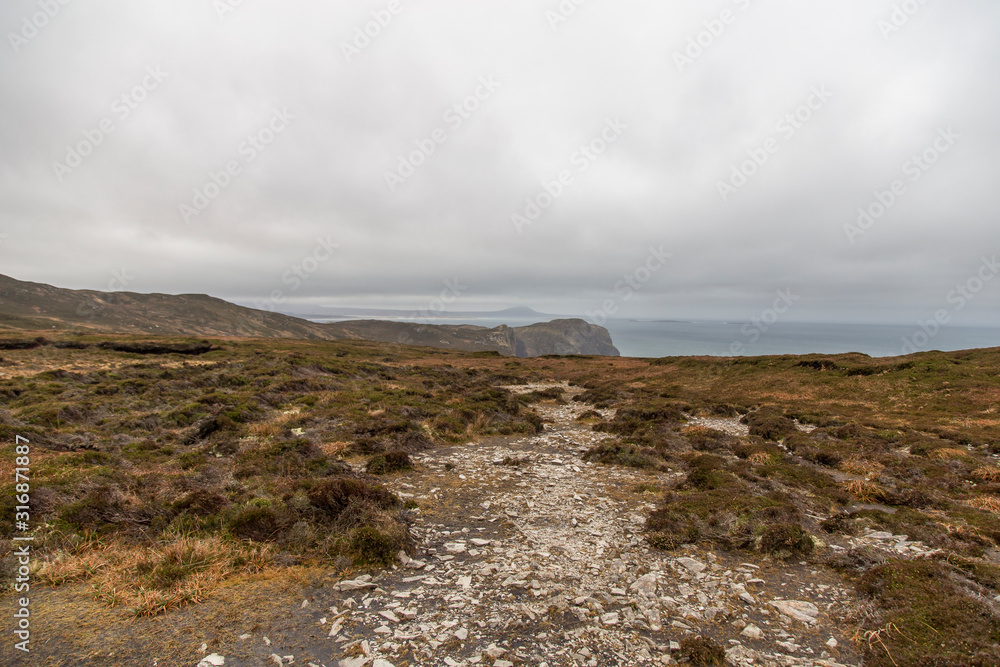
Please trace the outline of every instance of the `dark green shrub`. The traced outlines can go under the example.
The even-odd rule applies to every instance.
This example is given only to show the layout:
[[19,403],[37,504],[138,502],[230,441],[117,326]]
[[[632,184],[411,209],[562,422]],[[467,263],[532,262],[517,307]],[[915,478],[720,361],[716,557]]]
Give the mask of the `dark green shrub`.
[[803,530],[798,524],[782,523],[770,526],[766,529],[761,537],[760,547],[762,551],[783,558],[788,558],[806,556],[813,552],[815,545],[810,535]]
[[111,525],[115,525],[129,520],[131,517],[122,495],[118,489],[110,486],[101,486],[90,491],[81,499],[66,506],[60,514],[60,518],[78,530],[96,530]]
[[272,540],[282,528],[281,518],[276,510],[268,506],[250,506],[240,509],[230,521],[230,530],[235,536],[260,542]]
[[204,490],[196,490],[187,494],[173,503],[173,510],[180,512],[185,512],[197,516],[207,516],[216,514],[226,508],[230,503],[226,497],[216,491]]
[[726,657],[724,649],[712,640],[706,637],[699,636],[695,637],[686,637],[681,640],[679,654],[682,660],[695,667],[724,667],[726,663]]
[[741,421],[749,425],[749,435],[763,438],[767,440],[779,441],[788,436],[799,433],[794,421],[782,415],[770,410],[761,409],[757,412],[748,414]]
[[412,470],[412,464],[408,454],[402,451],[394,451],[381,455],[377,455],[368,460],[366,470],[369,474],[378,475],[408,470]]
[[356,565],[368,565],[387,566],[395,561],[396,555],[402,546],[401,541],[370,526],[365,526],[352,531],[349,542],[351,551],[355,558]]
[[394,494],[381,487],[377,487],[356,479],[342,477],[322,480],[310,489],[307,494],[310,503],[317,508],[335,517],[345,511],[350,504],[355,503],[369,504],[379,509],[387,509],[396,505],[398,500]]
[[656,469],[664,466],[664,460],[655,449],[639,447],[635,445],[623,443],[603,443],[591,449],[583,456],[584,460],[610,465],[618,465],[628,467],[644,469]]
[[879,642],[862,644],[866,665],[885,667],[892,665],[946,665],[960,667],[975,667],[1000,664],[1000,618],[982,596],[974,596],[956,574],[956,570],[946,564],[925,560],[914,561],[896,560],[873,568],[861,577],[858,586],[860,592],[874,603],[880,612],[877,621],[879,627],[891,629],[881,633]]
[[820,525],[823,530],[832,534],[855,535],[859,534],[860,530],[853,518],[849,513],[838,513],[822,521]]

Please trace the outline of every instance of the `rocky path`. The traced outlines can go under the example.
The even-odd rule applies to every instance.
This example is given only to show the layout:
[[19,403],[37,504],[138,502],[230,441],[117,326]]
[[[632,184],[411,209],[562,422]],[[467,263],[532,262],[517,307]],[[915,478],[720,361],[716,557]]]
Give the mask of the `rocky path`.
[[436,450],[415,458],[416,470],[388,481],[402,498],[415,500],[412,553],[402,554],[401,565],[374,578],[365,576],[314,592],[296,615],[311,628],[312,641],[281,647],[282,641],[247,635],[261,661],[224,664],[309,665],[328,667],[402,667],[411,665],[568,666],[592,667],[675,664],[684,638],[704,634],[725,648],[730,665],[828,666],[859,664],[857,653],[837,623],[851,600],[839,577],[803,563],[745,562],[697,549],[669,554],[649,549],[641,534],[645,516],[672,475],[588,464],[580,456],[605,436],[574,420],[590,406],[571,403],[537,407],[547,424],[543,435],[506,438]]

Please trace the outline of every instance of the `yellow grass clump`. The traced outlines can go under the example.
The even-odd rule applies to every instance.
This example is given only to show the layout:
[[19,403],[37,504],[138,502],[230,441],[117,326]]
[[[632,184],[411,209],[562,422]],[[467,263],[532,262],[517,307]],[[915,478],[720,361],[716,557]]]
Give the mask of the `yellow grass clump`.
[[884,468],[883,464],[867,459],[852,458],[841,462],[838,467],[843,471],[852,474],[869,476],[880,473]]
[[876,502],[882,500],[885,495],[884,489],[876,483],[865,480],[846,481],[843,485],[844,490],[856,498],[859,502]]
[[156,547],[91,542],[85,547],[61,554],[43,563],[37,573],[41,582],[54,586],[77,581],[91,581],[97,598],[112,607],[127,606],[136,617],[153,616],[184,605],[203,601],[222,581],[239,574],[251,574],[264,570],[271,558],[271,548],[267,545],[247,545],[223,540],[217,537],[189,538],[184,537]]
[[995,513],[1000,514],[1000,497],[993,495],[982,495],[966,502],[968,505],[975,508]]
[[702,425],[694,425],[690,426],[686,426],[682,428],[681,433],[685,435],[703,435],[708,436],[716,434],[716,430]]
[[969,456],[969,452],[961,449],[951,448],[940,448],[935,450],[928,454],[929,458],[942,460],[964,458]]
[[1000,467],[992,466],[982,466],[974,471],[972,475],[978,479],[988,482],[1000,482]]

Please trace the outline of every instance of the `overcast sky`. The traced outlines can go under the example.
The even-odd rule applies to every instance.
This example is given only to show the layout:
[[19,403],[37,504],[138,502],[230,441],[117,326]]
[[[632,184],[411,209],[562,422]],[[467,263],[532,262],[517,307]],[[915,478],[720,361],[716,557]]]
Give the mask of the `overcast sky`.
[[444,289],[456,311],[526,305],[548,312],[578,314],[610,306],[617,316],[746,319],[773,305],[777,289],[795,296],[788,320],[915,322],[946,308],[956,324],[1000,324],[1000,281],[984,259],[1000,253],[997,195],[1000,172],[1000,4],[993,0],[698,0],[496,0],[302,1],[234,0],[4,0],[0,13],[0,274],[64,287],[176,293],[199,292],[269,308],[341,306],[426,308]]

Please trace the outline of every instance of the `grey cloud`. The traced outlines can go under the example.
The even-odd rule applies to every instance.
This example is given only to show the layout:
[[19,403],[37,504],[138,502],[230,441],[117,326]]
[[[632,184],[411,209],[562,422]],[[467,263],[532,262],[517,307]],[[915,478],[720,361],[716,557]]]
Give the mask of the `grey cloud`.
[[[553,30],[546,15],[558,2],[401,0],[402,11],[348,63],[341,49],[389,2],[276,4],[248,1],[220,19],[210,3],[187,0],[162,6],[109,0],[68,4],[16,53],[9,40],[40,7],[21,0],[0,7],[0,115],[0,264],[3,274],[65,286],[106,289],[113,272],[128,267],[136,291],[205,292],[251,304],[280,289],[294,304],[418,308],[456,276],[469,285],[463,307],[522,305],[578,314],[613,296],[615,282],[641,264],[649,246],[663,246],[675,255],[622,310],[626,316],[739,318],[758,313],[776,289],[794,286],[803,297],[790,318],[914,321],[937,308],[953,285],[973,274],[983,253],[999,252],[994,199],[1000,94],[991,83],[998,64],[999,10],[993,2],[929,3],[886,39],[878,28],[895,3],[852,0],[838,3],[590,1]],[[962,138],[853,245],[843,229],[900,175],[904,161],[930,144],[941,127],[954,127]],[[568,168],[573,183],[519,235],[510,218]],[[717,186],[771,137],[781,147],[724,203]],[[115,128],[61,183],[52,166],[107,118]],[[572,158],[614,116],[630,126],[585,172]],[[341,246],[294,291],[281,278],[329,234]],[[392,193],[385,176],[440,128],[447,139]],[[776,124],[806,101],[812,87],[826,85],[835,95],[788,138]],[[233,159],[240,171],[189,224],[179,212]],[[681,73],[674,60],[726,8],[735,18]],[[123,119],[111,106],[158,66],[170,75]],[[454,128],[443,114],[475,91],[480,77],[495,77],[501,86]],[[240,146],[267,126],[275,108],[296,117],[250,162]],[[963,321],[998,323],[999,282],[970,303]]]

